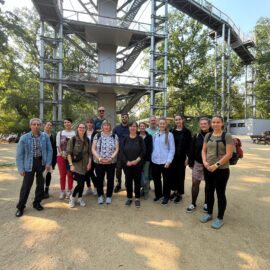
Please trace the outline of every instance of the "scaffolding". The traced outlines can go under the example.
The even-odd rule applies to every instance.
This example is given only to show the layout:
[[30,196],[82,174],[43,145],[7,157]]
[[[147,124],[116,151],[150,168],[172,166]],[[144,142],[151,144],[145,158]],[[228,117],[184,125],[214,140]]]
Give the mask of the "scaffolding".
[[[51,103],[53,108],[53,121],[60,126],[62,121],[62,110],[63,90],[72,91],[99,102],[103,95],[110,93],[121,106],[114,109],[114,114],[127,112],[139,101],[142,96],[150,94],[151,98],[150,113],[154,113],[157,109],[162,110],[166,116],[167,63],[168,38],[167,27],[167,21],[168,5],[167,1],[143,0],[118,1],[114,0],[106,1],[95,1],[81,0],[73,1],[72,9],[64,6],[64,0],[32,0],[40,16],[40,118],[44,120],[44,111],[47,104]],[[82,52],[95,66],[95,70],[71,70],[63,65],[63,47],[64,41]],[[130,68],[138,58],[142,51],[150,47],[150,67],[149,76],[139,76],[131,73]],[[134,20],[142,7],[147,4],[152,6],[152,11],[148,19],[152,21],[148,23]],[[162,93],[164,100],[164,106],[157,107],[154,100],[157,93]],[[52,89],[52,100],[44,100],[44,94],[45,84]],[[162,59],[163,63],[160,67],[157,64],[158,59]],[[157,45],[162,41],[164,42],[164,46]],[[46,53],[52,51],[52,55]],[[164,49],[160,53],[160,48]]]

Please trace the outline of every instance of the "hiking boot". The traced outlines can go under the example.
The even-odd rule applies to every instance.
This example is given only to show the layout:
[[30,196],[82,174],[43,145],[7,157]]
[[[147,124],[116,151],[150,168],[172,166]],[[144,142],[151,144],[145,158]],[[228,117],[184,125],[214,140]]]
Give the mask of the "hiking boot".
[[132,203],[132,199],[127,199],[125,204],[126,206],[130,206]]
[[220,229],[224,224],[223,220],[218,218],[216,218],[212,223],[211,227],[214,229]]
[[196,209],[196,205],[192,204],[190,204],[186,210],[186,213],[191,213],[195,211]]
[[135,206],[136,208],[140,208],[141,204],[140,205],[140,201],[141,200],[137,199],[135,201]]
[[208,214],[206,214],[200,218],[200,222],[205,223],[211,220],[212,220],[212,215]]
[[82,197],[78,198],[78,203],[79,203],[81,207],[85,207],[86,205],[86,204],[82,198],[80,198]]
[[121,189],[121,186],[120,185],[116,185],[114,189],[114,193],[118,193]]
[[104,203],[104,200],[102,195],[98,197],[98,204],[100,205]]

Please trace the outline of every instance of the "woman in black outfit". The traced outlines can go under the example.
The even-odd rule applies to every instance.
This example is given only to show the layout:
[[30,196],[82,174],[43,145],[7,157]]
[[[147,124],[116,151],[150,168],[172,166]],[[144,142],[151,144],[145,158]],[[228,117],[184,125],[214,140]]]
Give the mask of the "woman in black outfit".
[[121,158],[126,179],[127,198],[126,205],[130,206],[132,202],[133,192],[133,182],[134,180],[135,192],[135,205],[137,208],[140,207],[140,191],[141,175],[142,169],[143,159],[145,155],[145,145],[142,137],[137,134],[138,124],[133,120],[129,125],[129,130],[130,134],[124,139],[121,150]]
[[143,139],[145,144],[146,150],[142,169],[141,184],[141,195],[145,196],[144,197],[144,199],[148,199],[149,191],[150,187],[149,170],[150,163],[151,159],[151,156],[153,148],[153,139],[151,135],[146,131],[145,130],[147,126],[146,123],[143,122],[139,124],[139,127],[140,135]]
[[[86,179],[87,189],[84,191],[83,196],[89,195],[93,193],[95,195],[97,195],[97,177],[95,174],[95,164],[92,158],[92,163],[90,171],[89,170],[86,174]],[[86,120],[87,134],[88,139],[90,140],[91,144],[92,145],[94,137],[95,136],[97,132],[94,129],[94,119],[90,119],[92,118]],[[91,178],[94,186],[94,190],[92,192],[91,185]]]
[[[44,128],[44,132],[49,136],[53,151],[52,166],[52,170],[54,170],[55,169],[57,152],[56,141],[56,136],[52,133],[52,129],[53,125],[51,121],[47,121],[45,124]],[[49,198],[49,189],[51,181],[51,177],[52,172],[51,171],[47,171],[46,173],[45,182],[44,199]]]
[[[203,164],[202,159],[202,148],[204,141],[205,136],[207,133],[212,131],[211,127],[211,123],[209,118],[204,117],[199,120],[199,126],[200,128],[199,132],[195,134],[192,140],[190,147],[190,151],[188,160],[188,164],[189,166],[192,170],[192,189],[191,187],[192,200],[191,204],[187,207],[186,212],[190,213],[196,210],[196,203],[199,192],[200,183],[204,180]],[[205,194],[204,211],[207,212],[207,204],[206,193],[207,195],[206,184],[205,186]]]
[[184,118],[178,114],[174,119],[176,127],[172,131],[174,137],[175,145],[175,155],[171,165],[172,171],[172,184],[171,188],[174,192],[171,197],[174,203],[178,203],[182,200],[182,196],[184,193],[185,170],[186,168],[187,162],[186,162],[189,151],[190,145],[192,138],[191,131],[184,126]]

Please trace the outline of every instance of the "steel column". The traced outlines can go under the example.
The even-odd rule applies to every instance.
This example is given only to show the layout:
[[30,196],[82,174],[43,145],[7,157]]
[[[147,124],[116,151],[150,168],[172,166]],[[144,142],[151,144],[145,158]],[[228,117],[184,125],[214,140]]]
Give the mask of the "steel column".
[[228,46],[227,61],[227,130],[229,133],[230,125],[230,107],[231,109],[230,102],[230,92],[231,76],[230,72],[231,64],[231,54],[230,37],[230,28],[228,28],[228,37],[227,42]]
[[40,94],[39,109],[40,107],[39,118],[42,120],[44,120],[44,21],[41,21],[41,25],[40,40]]
[[223,24],[222,31],[222,77],[221,94],[221,116],[224,117],[225,111],[225,24]]

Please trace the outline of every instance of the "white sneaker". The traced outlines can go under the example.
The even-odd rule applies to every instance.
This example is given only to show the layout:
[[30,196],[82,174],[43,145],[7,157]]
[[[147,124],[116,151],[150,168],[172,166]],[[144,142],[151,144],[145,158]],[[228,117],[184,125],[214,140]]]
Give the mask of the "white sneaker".
[[98,188],[94,187],[93,195],[95,195],[96,197],[97,193],[97,189]]
[[70,199],[69,204],[70,208],[74,208],[75,206],[76,201],[76,197],[70,196]]
[[78,198],[78,203],[79,203],[81,207],[85,207],[86,205],[86,204],[83,200],[82,198]]
[[103,204],[104,202],[103,196],[99,196],[98,199],[98,204]]
[[191,213],[195,211],[196,210],[196,206],[194,204],[190,204],[186,210],[186,213]]
[[92,190],[90,186],[89,188],[88,188],[83,192],[83,196],[91,195],[92,194]]
[[107,197],[106,200],[106,204],[111,204],[112,202],[112,198],[111,197]]
[[70,199],[71,193],[71,191],[69,189],[66,193],[66,199]]
[[60,200],[63,200],[65,197],[65,192],[63,191],[61,191],[59,197]]

